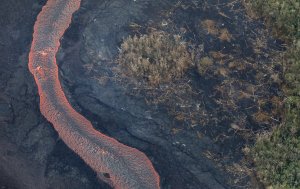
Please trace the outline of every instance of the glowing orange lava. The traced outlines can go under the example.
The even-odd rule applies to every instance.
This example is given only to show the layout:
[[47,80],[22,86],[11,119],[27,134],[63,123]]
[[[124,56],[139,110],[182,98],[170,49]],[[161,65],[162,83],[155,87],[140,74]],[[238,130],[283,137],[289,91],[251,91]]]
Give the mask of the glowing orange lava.
[[29,56],[29,68],[37,84],[40,98],[40,110],[47,120],[52,123],[62,140],[88,164],[99,176],[113,187],[117,189],[155,189],[159,188],[159,177],[146,155],[134,148],[129,147],[120,143],[116,140],[106,136],[95,130],[90,122],[80,114],[74,110],[68,101],[61,87],[58,75],[58,69],[55,56],[60,45],[60,39],[71,22],[72,15],[80,6],[80,0],[49,0],[38,16],[34,26],[34,31],[32,44]]

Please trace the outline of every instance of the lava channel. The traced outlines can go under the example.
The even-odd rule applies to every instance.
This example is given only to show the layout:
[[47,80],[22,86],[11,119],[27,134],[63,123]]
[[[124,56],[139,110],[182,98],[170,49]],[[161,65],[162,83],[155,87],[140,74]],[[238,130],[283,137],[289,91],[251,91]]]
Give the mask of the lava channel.
[[59,80],[58,71],[58,67],[56,63],[56,54],[60,45],[60,40],[64,33],[71,23],[72,15],[80,6],[80,0],[49,0],[39,14],[35,23],[34,28],[33,39],[29,55],[29,62],[28,66],[30,71],[33,75],[37,85],[40,98],[40,111],[47,120],[52,123],[59,136],[66,144],[70,148],[76,153],[106,182],[116,189],[155,189],[160,188],[159,176],[155,170],[151,162],[144,153],[120,143],[116,140],[102,134],[94,129],[90,121],[74,110],[68,101],[63,91]]

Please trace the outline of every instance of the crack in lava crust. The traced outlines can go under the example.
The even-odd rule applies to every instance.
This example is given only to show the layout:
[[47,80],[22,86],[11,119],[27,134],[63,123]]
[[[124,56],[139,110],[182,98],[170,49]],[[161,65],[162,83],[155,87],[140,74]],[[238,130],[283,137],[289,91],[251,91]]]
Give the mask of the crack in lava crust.
[[60,45],[60,39],[71,22],[72,15],[80,6],[80,0],[49,0],[38,16],[34,26],[33,40],[29,56],[29,68],[37,84],[40,98],[40,110],[47,120],[52,123],[62,140],[88,164],[99,175],[103,174],[102,179],[116,189],[155,189],[159,188],[159,177],[146,155],[134,148],[129,147],[120,143],[116,140],[105,135],[95,130],[90,122],[80,114],[74,110],[68,101],[61,87],[58,75],[58,67],[56,63],[56,54]]

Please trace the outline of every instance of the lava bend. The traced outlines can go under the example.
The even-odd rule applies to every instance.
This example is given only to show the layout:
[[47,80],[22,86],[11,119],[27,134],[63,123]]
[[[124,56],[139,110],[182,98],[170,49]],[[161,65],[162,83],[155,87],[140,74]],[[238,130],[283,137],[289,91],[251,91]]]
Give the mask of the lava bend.
[[33,40],[29,56],[29,68],[37,84],[40,98],[40,110],[47,120],[52,123],[62,140],[88,164],[98,175],[102,175],[102,179],[107,182],[113,187],[117,189],[155,189],[160,188],[159,177],[151,163],[144,153],[120,143],[116,140],[105,135],[95,130],[90,122],[80,114],[74,110],[68,101],[62,89],[58,75],[58,67],[56,63],[56,54],[60,45],[60,39],[71,22],[72,15],[80,6],[80,0],[48,0],[48,1],[38,16],[34,26]]

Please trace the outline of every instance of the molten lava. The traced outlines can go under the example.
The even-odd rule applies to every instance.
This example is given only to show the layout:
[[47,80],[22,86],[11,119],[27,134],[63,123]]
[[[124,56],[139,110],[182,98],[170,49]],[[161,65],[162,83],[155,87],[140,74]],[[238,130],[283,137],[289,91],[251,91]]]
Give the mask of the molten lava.
[[71,22],[72,15],[80,6],[80,0],[49,0],[38,16],[34,26],[34,31],[32,44],[29,56],[29,68],[37,84],[40,98],[40,108],[41,112],[54,127],[64,142],[75,152],[100,176],[113,187],[119,189],[155,189],[159,188],[159,177],[146,155],[134,148],[129,147],[120,143],[116,140],[105,135],[95,130],[90,122],[80,114],[74,110],[68,101],[61,87],[58,75],[58,67],[56,63],[56,54],[60,45],[60,39]]

